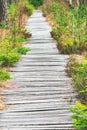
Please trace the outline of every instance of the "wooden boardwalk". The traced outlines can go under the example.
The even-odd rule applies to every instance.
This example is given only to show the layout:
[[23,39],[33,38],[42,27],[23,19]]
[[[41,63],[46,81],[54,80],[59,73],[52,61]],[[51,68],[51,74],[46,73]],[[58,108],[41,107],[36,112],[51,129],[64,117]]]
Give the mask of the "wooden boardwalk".
[[67,63],[68,59],[68,55],[64,55],[60,54],[58,50],[57,51],[56,43],[50,35],[51,28],[44,17],[42,16],[42,12],[40,11],[35,11],[34,13],[28,21],[27,24],[26,28],[30,28],[32,35],[32,37],[30,41],[25,46],[31,48],[31,52],[28,52],[28,54],[22,57],[19,63],[13,68],[11,73],[13,77],[13,82],[16,84],[15,87],[9,90],[5,90],[2,95],[2,96],[6,97],[6,101],[8,106],[9,104],[9,109],[4,111],[0,111],[0,130],[73,130],[72,125],[71,114],[69,110],[70,106],[74,104],[75,100],[75,94],[73,91],[70,78],[68,77],[65,71],[65,67]]

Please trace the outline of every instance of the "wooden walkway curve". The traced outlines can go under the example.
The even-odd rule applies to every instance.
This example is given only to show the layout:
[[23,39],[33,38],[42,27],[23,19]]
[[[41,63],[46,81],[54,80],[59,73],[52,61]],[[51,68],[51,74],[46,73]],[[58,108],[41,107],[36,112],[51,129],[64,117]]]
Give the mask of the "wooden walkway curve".
[[5,90],[2,95],[2,96],[7,97],[6,98],[7,105],[11,105],[9,109],[4,111],[0,111],[0,130],[73,130],[72,125],[71,114],[69,110],[70,106],[74,104],[75,98],[75,94],[73,91],[70,78],[68,77],[65,71],[65,67],[67,63],[68,59],[68,55],[64,55],[60,54],[56,46],[56,43],[50,35],[51,28],[44,17],[42,16],[42,12],[38,10],[36,10],[32,16],[30,18],[27,23],[26,28],[30,28],[32,35],[32,37],[29,42],[25,46],[31,48],[31,52],[28,52],[28,54],[22,57],[19,63],[13,68],[11,73],[13,77],[13,82],[15,82],[17,86],[9,90]]

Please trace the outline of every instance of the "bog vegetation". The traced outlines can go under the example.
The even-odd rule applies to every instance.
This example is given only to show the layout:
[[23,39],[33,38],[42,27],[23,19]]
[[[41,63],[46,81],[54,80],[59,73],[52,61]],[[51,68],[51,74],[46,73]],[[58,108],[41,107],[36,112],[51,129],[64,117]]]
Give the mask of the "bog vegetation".
[[[51,21],[53,21],[53,26],[54,24],[52,31],[52,35],[58,42],[58,47],[62,53],[69,53],[67,54],[76,53],[82,53],[83,51],[87,51],[87,6],[86,4],[82,4],[82,5],[75,8],[73,7],[70,8],[66,3],[66,2],[62,0],[61,2],[60,0],[56,2],[55,0],[53,1],[55,2],[50,3],[50,7],[49,5],[49,1],[48,3],[48,7],[47,4],[44,4],[43,11],[44,9],[44,15],[48,15],[48,19]],[[48,8],[49,6],[49,10]]]
[[12,67],[19,61],[21,54],[26,54],[29,50],[30,52],[30,48],[24,48],[23,46],[24,42],[28,40],[28,39],[31,35],[29,34],[29,30],[26,30],[24,27],[26,21],[28,17],[32,14],[34,10],[34,6],[30,3],[29,2],[28,0],[22,1],[20,0],[16,3],[15,1],[10,3],[8,1],[7,7],[8,5],[7,9],[7,13],[6,20],[5,19],[0,20],[1,21],[0,24],[0,82],[5,81],[11,78],[9,72],[6,71],[8,71],[8,67]]
[[52,29],[51,35],[56,39],[58,43],[57,45],[61,53],[68,54],[72,54],[69,61],[67,71],[69,75],[70,76],[72,77],[73,85],[74,89],[78,92],[78,98],[80,102],[77,102],[75,107],[72,107],[71,110],[74,113],[72,117],[74,121],[74,126],[76,129],[77,130],[87,130],[87,2],[84,0],[85,1],[80,0],[76,1],[70,0],[72,1],[66,0],[68,1],[62,0],[45,0],[44,3],[43,7],[44,17],[45,15],[50,24],[51,25],[53,26]]

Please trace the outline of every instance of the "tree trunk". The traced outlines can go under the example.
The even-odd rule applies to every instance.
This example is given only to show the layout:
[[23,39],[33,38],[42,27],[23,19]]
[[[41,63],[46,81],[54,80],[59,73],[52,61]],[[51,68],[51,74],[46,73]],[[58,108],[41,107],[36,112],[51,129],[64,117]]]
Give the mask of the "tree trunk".
[[83,4],[87,4],[87,0],[66,0],[70,3],[69,4],[75,7]]
[[5,21],[7,22],[7,5],[6,0],[0,0],[0,22]]

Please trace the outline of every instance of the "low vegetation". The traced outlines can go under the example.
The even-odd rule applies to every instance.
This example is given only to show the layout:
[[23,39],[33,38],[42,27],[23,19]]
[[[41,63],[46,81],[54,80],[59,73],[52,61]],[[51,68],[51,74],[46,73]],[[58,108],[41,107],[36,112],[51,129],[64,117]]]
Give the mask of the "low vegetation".
[[31,3],[35,8],[36,6],[36,8],[42,5],[43,4],[43,0],[28,0],[30,4]]
[[82,103],[83,102],[85,104],[87,104],[87,56],[74,55],[70,57],[70,60],[68,65],[69,69],[67,70],[69,75],[72,77],[73,81],[73,85],[75,89],[78,93],[78,96]]
[[72,77],[73,84],[72,82],[74,88],[78,93],[77,99],[78,98],[79,100],[80,101],[75,104],[77,105],[73,107],[72,106],[71,111],[74,113],[72,117],[74,122],[74,126],[76,129],[77,130],[86,130],[87,128],[87,56],[81,55],[72,55],[70,58],[68,65],[68,71],[67,69],[68,74]]
[[8,80],[11,78],[9,73],[4,70],[1,69],[0,72],[0,82]]
[[26,55],[27,52],[30,51],[30,48],[26,48],[22,47],[23,48],[20,48],[16,51],[21,54]]
[[58,43],[58,47],[62,53],[66,54],[81,53],[84,51],[87,51],[87,28],[86,30],[87,26],[86,27],[87,19],[87,7],[84,3],[82,6],[78,6],[77,8],[69,7],[69,5],[67,5],[65,1],[61,0],[62,1],[58,1],[54,0],[54,2],[50,2],[50,4],[48,0],[48,3],[43,6],[44,15],[47,16],[48,20],[49,21],[50,21],[53,26],[52,33],[51,31],[52,36],[56,39]]
[[[4,21],[1,22],[0,31],[6,30],[9,33],[6,33],[4,37],[2,34],[2,37],[0,39],[0,68],[3,69],[3,67],[11,67],[15,65],[17,61],[18,62],[19,61],[21,53],[22,54],[26,54],[29,50],[30,52],[30,48],[24,48],[22,47],[24,42],[28,40],[28,39],[31,35],[29,34],[29,30],[24,29],[24,25],[27,18],[27,16],[29,16],[33,13],[34,7],[34,6],[27,2],[29,1],[26,0],[24,1],[20,1],[16,4],[17,3],[12,3],[8,5],[8,22],[9,22],[8,24]],[[1,76],[0,79],[2,78]],[[5,73],[4,71],[3,73]]]
[[[25,41],[26,42],[28,40],[31,35],[30,33],[29,35],[29,30],[26,30],[24,27],[26,21],[28,17],[32,14],[34,10],[34,6],[27,1],[29,0],[21,1],[21,0],[17,3],[12,2],[11,4],[8,4],[8,23],[5,21],[1,21],[0,26],[0,34],[3,34],[1,35],[0,36],[0,87],[4,86],[3,85],[3,82],[5,82],[10,79],[11,79],[10,73],[8,71],[10,66],[11,67],[12,67],[20,60],[21,54],[25,54],[24,55],[29,51],[30,51],[30,48],[27,48],[23,47]],[[0,107],[1,110],[3,108],[1,107]],[[1,101],[0,103],[1,105]]]
[[78,102],[77,101],[76,106],[72,107],[71,110],[74,114],[73,115],[72,117],[74,121],[74,126],[76,129],[77,130],[87,130],[87,106],[84,105]]

